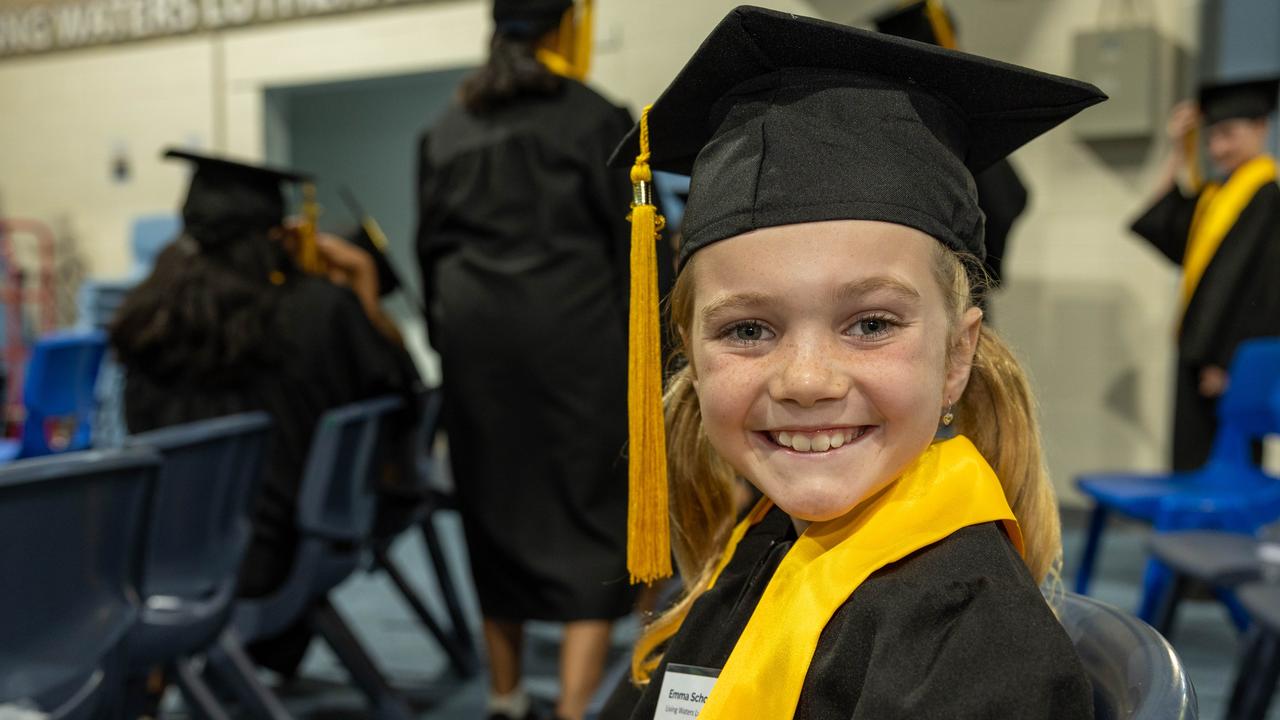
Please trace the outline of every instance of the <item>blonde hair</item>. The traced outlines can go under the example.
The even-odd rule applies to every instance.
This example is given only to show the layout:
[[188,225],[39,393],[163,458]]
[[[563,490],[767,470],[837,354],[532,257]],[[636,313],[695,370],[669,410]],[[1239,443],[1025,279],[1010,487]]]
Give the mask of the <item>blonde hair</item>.
[[[966,389],[955,406],[955,430],[969,438],[995,471],[1022,530],[1025,546],[1024,562],[1038,584],[1048,579],[1055,585],[1061,565],[1061,541],[1057,499],[1044,464],[1034,398],[1026,375],[1009,348],[990,328],[981,327]],[[632,659],[632,681],[644,685],[661,660],[664,645],[679,629],[694,602],[708,589],[738,512],[733,499],[734,471],[713,449],[703,429],[698,399],[694,387],[695,369],[690,362],[671,377],[664,395],[668,448],[669,485],[673,552],[686,589],[677,603],[648,624],[637,642]],[[982,272],[976,257],[958,255],[936,243],[934,274],[942,291],[952,331],[949,346],[955,348],[962,316],[974,303],[976,288],[969,275]],[[686,342],[693,315],[693,287],[691,267],[686,266],[677,279],[668,305],[685,357],[690,357]]]

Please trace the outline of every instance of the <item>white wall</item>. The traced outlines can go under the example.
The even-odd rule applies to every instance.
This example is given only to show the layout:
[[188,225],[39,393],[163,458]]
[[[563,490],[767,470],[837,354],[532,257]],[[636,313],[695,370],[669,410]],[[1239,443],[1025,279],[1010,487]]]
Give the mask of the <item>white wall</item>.
[[[163,145],[187,142],[249,158],[262,158],[264,143],[264,87],[377,76],[475,64],[481,60],[489,30],[488,1],[451,0],[179,39],[0,62],[0,92],[6,107],[0,130],[0,214],[47,219],[68,218],[94,275],[120,275],[128,266],[127,223],[136,214],[174,209],[181,199],[184,168],[156,160]],[[1014,159],[1034,193],[1030,211],[1016,230],[1007,262],[1007,290],[994,306],[995,321],[1026,359],[1040,390],[1052,469],[1066,497],[1072,474],[1090,468],[1158,467],[1163,462],[1170,409],[1169,372],[1175,272],[1123,229],[1144,201],[1162,147],[1154,146],[1127,158],[1083,146],[1061,129],[1021,150]],[[593,81],[615,100],[637,107],[653,100],[732,2],[724,0],[599,0],[598,47]],[[1062,74],[1071,72],[1070,43],[1074,31],[1095,27],[1105,0],[950,0],[967,50]],[[769,7],[847,21],[865,17],[888,0],[775,0]],[[1195,0],[1157,0],[1152,3],[1159,26],[1189,44],[1195,38]],[[113,183],[108,172],[111,154],[123,147],[133,162],[134,175],[128,183]]]

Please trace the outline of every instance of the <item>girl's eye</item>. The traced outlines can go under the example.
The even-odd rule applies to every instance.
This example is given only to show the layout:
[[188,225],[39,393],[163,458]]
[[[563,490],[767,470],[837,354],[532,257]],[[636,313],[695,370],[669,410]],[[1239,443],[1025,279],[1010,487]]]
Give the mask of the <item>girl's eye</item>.
[[890,332],[898,324],[886,316],[868,316],[855,321],[850,329],[849,334],[864,340],[878,338]]
[[771,333],[763,324],[756,321],[744,321],[730,326],[723,331],[722,337],[735,344],[747,346],[753,345],[770,337]]

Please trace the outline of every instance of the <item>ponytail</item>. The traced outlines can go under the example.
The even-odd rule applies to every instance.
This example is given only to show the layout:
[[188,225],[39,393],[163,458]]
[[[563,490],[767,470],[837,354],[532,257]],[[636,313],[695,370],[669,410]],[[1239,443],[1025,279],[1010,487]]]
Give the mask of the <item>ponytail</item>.
[[[1056,583],[1061,564],[1060,522],[1055,491],[1045,468],[1035,400],[1026,374],[1011,350],[991,328],[982,326],[967,385],[955,408],[955,429],[970,440],[991,466],[1002,484],[1006,498],[1022,530],[1025,548],[1024,560],[1033,578],[1040,584],[1047,578]],[[955,327],[960,315],[971,306],[975,288],[970,278],[982,270],[976,258],[958,256],[939,245],[936,271]]]

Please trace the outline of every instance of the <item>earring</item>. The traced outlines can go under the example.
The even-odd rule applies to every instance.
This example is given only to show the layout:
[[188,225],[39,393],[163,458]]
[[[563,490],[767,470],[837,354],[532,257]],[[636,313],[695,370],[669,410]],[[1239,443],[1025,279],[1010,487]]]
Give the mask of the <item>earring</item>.
[[955,416],[953,411],[954,409],[954,404],[949,404],[944,414],[942,415],[941,422],[943,426],[949,426],[954,422]]

